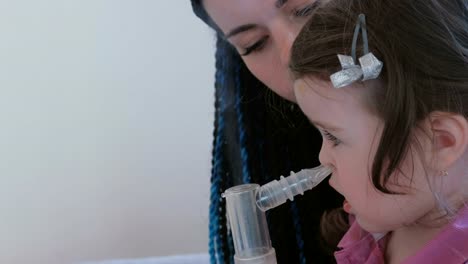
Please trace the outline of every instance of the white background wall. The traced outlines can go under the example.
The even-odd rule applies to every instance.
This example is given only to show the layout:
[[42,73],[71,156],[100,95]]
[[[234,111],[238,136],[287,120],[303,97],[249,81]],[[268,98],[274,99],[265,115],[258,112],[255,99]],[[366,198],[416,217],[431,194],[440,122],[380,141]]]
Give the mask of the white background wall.
[[0,0],[0,263],[63,263],[110,258],[131,258],[184,253],[207,252],[207,237],[211,139],[213,114],[214,38],[210,30],[192,14],[189,0]]

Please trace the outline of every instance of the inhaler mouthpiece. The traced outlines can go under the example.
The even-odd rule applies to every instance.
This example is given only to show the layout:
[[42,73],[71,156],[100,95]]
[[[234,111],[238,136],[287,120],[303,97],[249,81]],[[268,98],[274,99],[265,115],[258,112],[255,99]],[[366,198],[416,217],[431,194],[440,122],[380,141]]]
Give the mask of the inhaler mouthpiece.
[[293,201],[294,197],[295,196],[313,188],[326,178],[332,172],[330,168],[324,166],[320,166],[315,168],[302,170],[296,173],[292,172],[290,176],[285,178],[281,175],[280,180],[275,180],[260,187],[259,191],[257,193],[257,205],[262,211],[266,211],[270,209],[278,206],[289,200]]

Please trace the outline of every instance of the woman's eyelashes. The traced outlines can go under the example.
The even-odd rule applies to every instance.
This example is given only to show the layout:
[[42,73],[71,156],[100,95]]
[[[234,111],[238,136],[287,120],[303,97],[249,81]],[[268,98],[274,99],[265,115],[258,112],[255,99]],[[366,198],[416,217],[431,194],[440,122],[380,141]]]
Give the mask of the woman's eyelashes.
[[[264,47],[265,47],[269,38],[269,36],[262,36],[258,41],[251,45],[242,49],[244,50],[241,54],[241,56],[247,56],[254,53],[262,51]],[[318,5],[320,1],[314,1],[314,2],[305,6],[305,7],[293,9],[292,12],[292,16],[300,18],[307,17],[311,14],[313,10],[315,10]]]
[[324,129],[323,134],[327,140],[331,142],[335,148],[337,146],[341,143],[341,140],[340,140],[332,134],[329,132],[325,130]]
[[244,52],[240,54],[242,55],[240,56],[246,56],[253,53],[261,51],[264,47],[269,37],[267,36],[265,36],[260,39],[260,40],[256,42],[252,45],[248,47],[244,48]]
[[293,10],[293,15],[296,17],[306,17],[310,15],[318,6],[320,1],[318,0],[311,3],[302,8],[294,9]]

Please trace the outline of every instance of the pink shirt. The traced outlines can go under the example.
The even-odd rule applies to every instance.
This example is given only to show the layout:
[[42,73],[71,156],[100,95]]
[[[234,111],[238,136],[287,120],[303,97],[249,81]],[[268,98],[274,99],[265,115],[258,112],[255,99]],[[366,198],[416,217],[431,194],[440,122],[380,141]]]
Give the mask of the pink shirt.
[[[402,264],[438,263],[451,264],[461,264],[468,263],[468,206],[464,206],[459,212],[455,218],[445,227],[441,231],[434,239],[430,241],[418,252],[414,255],[407,258]],[[338,245],[342,249],[334,253],[338,264],[380,264],[384,263],[384,251],[386,243],[386,237],[379,239],[376,236],[364,231],[355,220]]]

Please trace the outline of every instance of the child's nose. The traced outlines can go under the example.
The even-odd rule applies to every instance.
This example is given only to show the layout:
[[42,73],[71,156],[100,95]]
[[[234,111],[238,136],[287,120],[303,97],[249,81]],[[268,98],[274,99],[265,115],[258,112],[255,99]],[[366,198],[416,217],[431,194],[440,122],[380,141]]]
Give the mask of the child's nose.
[[326,145],[322,143],[322,146],[319,155],[319,160],[322,165],[332,167],[333,169],[333,165],[331,157],[330,157],[328,152],[325,146]]

